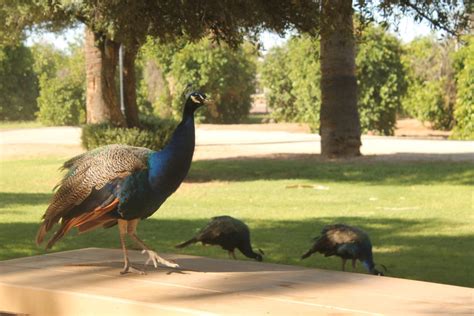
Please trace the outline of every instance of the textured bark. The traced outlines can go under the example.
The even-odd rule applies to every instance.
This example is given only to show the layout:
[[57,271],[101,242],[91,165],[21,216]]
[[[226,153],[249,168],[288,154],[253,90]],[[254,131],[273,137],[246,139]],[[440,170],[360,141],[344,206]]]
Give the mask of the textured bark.
[[321,154],[326,157],[348,157],[360,155],[360,123],[357,108],[357,86],[355,70],[355,43],[353,29],[353,9],[351,0],[322,0],[322,9],[320,53],[321,74],[322,72],[321,85],[322,100],[320,118]]
[[135,63],[137,53],[137,49],[124,49],[123,66],[124,93],[124,101],[126,121],[128,127],[138,127],[139,123],[138,116],[138,112],[136,88]]
[[119,106],[116,86],[115,81],[116,68],[118,57],[118,44],[102,37],[86,28],[85,44],[86,64],[87,96],[86,99],[87,123],[91,124],[109,122],[117,126],[126,126],[125,120]]

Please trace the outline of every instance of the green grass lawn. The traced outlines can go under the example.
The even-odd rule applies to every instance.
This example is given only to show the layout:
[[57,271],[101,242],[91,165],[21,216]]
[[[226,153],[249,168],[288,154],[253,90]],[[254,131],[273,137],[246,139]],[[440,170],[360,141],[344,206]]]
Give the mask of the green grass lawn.
[[[227,258],[227,253],[219,248],[196,245],[180,250],[174,249],[174,245],[190,237],[213,216],[227,214],[245,220],[251,228],[253,245],[266,251],[264,261],[336,270],[340,270],[340,258],[326,258],[316,254],[302,262],[298,258],[309,246],[324,224],[342,222],[361,227],[369,233],[374,244],[374,260],[387,266],[390,276],[473,287],[474,239],[474,218],[473,205],[474,163],[421,162],[413,163],[371,162],[364,159],[353,162],[327,162],[308,157],[300,159],[252,159],[201,161],[194,162],[186,183],[150,218],[139,225],[138,233],[145,241],[160,252],[176,252],[221,258]],[[59,158],[27,160],[0,160],[0,260],[45,253],[35,246],[34,239],[39,221],[51,196],[51,190],[61,176],[57,170],[63,160]],[[52,251],[59,251],[84,247],[119,247],[117,228],[107,229],[101,229],[82,235],[71,234],[56,244]],[[286,188],[296,184],[312,184],[317,188]],[[360,266],[356,271],[363,272]]]

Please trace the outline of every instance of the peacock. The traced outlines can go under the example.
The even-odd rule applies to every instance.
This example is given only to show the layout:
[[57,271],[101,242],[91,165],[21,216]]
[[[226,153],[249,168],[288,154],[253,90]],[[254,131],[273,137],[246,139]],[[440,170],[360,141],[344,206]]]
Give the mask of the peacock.
[[252,248],[250,238],[250,232],[248,226],[242,221],[227,215],[213,217],[209,223],[204,228],[200,230],[198,234],[189,240],[175,246],[177,248],[182,248],[194,243],[199,242],[203,244],[218,245],[228,251],[229,257],[231,256],[236,260],[235,252],[234,252],[237,247],[246,257],[254,259],[258,261],[262,261],[263,250],[258,249],[260,253],[255,253]]
[[154,151],[146,148],[123,145],[107,145],[77,156],[65,162],[62,168],[68,170],[60,182],[42,219],[36,238],[36,243],[40,245],[49,231],[60,221],[60,226],[46,244],[46,249],[50,248],[70,230],[76,228],[82,233],[101,227],[108,228],[118,224],[119,236],[124,259],[124,267],[120,274],[131,273],[145,274],[146,273],[132,266],[128,257],[125,239],[127,235],[139,245],[148,256],[145,264],[152,262],[156,269],[158,263],[171,267],[178,267],[177,263],[162,258],[138,237],[136,231],[139,221],[153,215],[170,195],[177,190],[189,171],[195,147],[195,135],[194,114],[197,109],[208,102],[205,95],[199,92],[193,92],[186,99],[182,120],[175,130],[168,144],[160,151]]
[[[314,244],[306,253],[302,255],[301,259],[304,259],[310,256],[314,253],[318,252],[326,256],[339,256],[342,260],[342,270],[345,271],[346,260],[351,258],[353,270],[356,266],[356,260],[360,260],[365,268],[372,274],[377,275],[383,275],[383,273],[375,268],[375,264],[373,260],[372,249],[372,245],[370,240],[368,234],[359,228],[343,224],[326,225],[322,230],[320,236],[314,238]],[[385,270],[386,270],[385,266],[381,265]]]

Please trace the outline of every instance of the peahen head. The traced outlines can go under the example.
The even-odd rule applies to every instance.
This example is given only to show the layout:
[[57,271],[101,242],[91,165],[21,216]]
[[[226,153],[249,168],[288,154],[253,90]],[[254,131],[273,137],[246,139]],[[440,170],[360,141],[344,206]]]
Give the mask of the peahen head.
[[258,249],[258,252],[260,253],[255,252],[252,250],[251,250],[247,253],[242,251],[246,256],[255,260],[259,262],[263,261],[263,257],[264,253],[261,249]]
[[259,253],[253,251],[253,250],[250,244],[250,241],[248,241],[244,243],[237,247],[246,257],[251,258],[257,261],[261,262],[263,259],[264,252],[260,249],[258,249],[258,251]]
[[[370,272],[374,275],[383,276],[384,276],[384,272],[377,270],[374,266]],[[385,272],[387,272],[387,268],[382,264],[379,265],[384,269]]]
[[258,249],[259,253],[255,253],[255,255],[254,259],[259,262],[261,262],[263,259],[264,252],[260,249]]
[[[383,276],[384,276],[384,273],[381,271],[375,268],[375,266],[374,262],[370,260],[371,261],[364,261],[362,262],[363,264],[369,272],[370,273],[374,275]],[[382,264],[379,265],[384,269],[385,272],[387,272],[387,268]]]
[[184,113],[186,113],[193,114],[196,109],[197,109],[208,102],[208,101],[205,94],[198,92],[193,92],[191,93],[190,93],[186,101],[184,109]]

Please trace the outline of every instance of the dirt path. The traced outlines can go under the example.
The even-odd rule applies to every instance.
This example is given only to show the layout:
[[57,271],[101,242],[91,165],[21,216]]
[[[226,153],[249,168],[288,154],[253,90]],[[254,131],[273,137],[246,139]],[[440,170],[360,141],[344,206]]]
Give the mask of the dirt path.
[[[271,157],[315,155],[320,154],[320,139],[319,135],[309,133],[307,126],[296,124],[262,124],[240,125],[213,125],[203,124],[197,126],[195,159],[218,159],[262,156]],[[474,161],[474,141],[454,141],[446,140],[447,132],[430,130],[414,120],[400,121],[395,137],[388,137],[365,135],[362,138],[363,145],[361,149],[364,159],[403,160]],[[42,128],[0,131],[0,159],[22,158],[48,156],[60,156],[69,157],[83,152],[80,143],[80,129],[72,127],[50,127]]]

